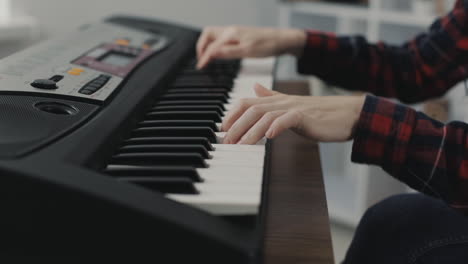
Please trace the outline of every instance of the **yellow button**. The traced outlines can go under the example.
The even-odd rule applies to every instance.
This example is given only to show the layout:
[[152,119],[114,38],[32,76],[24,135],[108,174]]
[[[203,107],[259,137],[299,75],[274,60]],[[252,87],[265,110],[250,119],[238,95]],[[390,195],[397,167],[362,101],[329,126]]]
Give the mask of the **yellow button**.
[[130,41],[126,39],[118,39],[114,42],[117,44],[123,46],[128,46],[130,43]]
[[80,68],[73,68],[69,70],[68,73],[68,74],[73,75],[79,75],[85,71],[84,69]]
[[77,76],[81,74],[81,72],[77,71],[70,70],[69,72],[68,70],[68,74],[72,75],[76,75]]

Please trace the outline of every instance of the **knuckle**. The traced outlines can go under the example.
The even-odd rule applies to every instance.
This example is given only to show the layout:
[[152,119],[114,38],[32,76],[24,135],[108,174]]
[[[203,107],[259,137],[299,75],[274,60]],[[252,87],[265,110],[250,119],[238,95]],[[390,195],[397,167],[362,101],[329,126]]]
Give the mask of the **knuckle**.
[[237,104],[238,107],[236,108],[243,109],[247,109],[245,108],[249,107],[249,100],[245,98],[242,98],[241,100],[240,98]]
[[265,113],[263,118],[264,118],[265,121],[270,121],[274,119],[275,118],[275,114],[272,112],[269,112]]
[[291,110],[291,114],[294,119],[297,120],[297,121],[301,119],[302,115],[302,113],[300,111],[296,110]]
[[227,30],[232,33],[236,34],[240,32],[240,27],[237,25],[232,25],[228,27]]
[[249,110],[248,110],[250,114],[256,115],[263,114],[264,112],[263,107],[262,107],[258,105],[254,105],[250,107]]

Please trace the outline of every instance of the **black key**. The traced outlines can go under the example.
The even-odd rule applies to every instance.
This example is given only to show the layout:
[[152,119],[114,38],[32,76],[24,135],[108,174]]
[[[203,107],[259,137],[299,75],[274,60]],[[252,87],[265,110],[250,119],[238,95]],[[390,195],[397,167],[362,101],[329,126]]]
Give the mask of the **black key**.
[[124,140],[124,145],[157,144],[162,144],[181,145],[190,144],[203,145],[207,150],[211,151],[215,150],[208,139],[203,137],[137,137],[135,138],[131,138],[125,141]]
[[154,106],[158,106],[175,105],[182,105],[180,106],[187,105],[215,105],[219,107],[223,110],[225,111],[224,102],[223,102],[219,100],[164,100],[156,103]]
[[134,184],[156,191],[163,193],[180,194],[197,194],[199,193],[190,179],[182,177],[174,178],[176,177],[161,178],[163,177],[130,177],[126,178],[122,177],[117,180],[127,182]]
[[202,182],[203,180],[198,173],[195,168],[191,167],[185,167],[179,166],[175,167],[161,166],[129,166],[109,165],[104,171],[104,173],[112,176],[119,177],[181,177],[188,178],[195,182]]
[[228,94],[230,90],[229,89],[221,88],[199,88],[193,87],[195,88],[177,88],[169,89],[166,93],[166,94],[185,93],[222,93],[228,97],[229,99],[229,94]]
[[216,143],[216,135],[214,131],[209,128],[205,127],[153,127],[145,127],[141,128],[138,128],[132,131],[134,137],[194,137],[203,137],[208,139],[211,143]]
[[215,83],[229,84],[233,83],[233,78],[222,75],[181,75],[183,76],[178,76],[174,82],[176,83],[179,82],[196,82]]
[[197,93],[181,93],[179,94],[166,94],[161,97],[161,100],[218,100],[224,102],[222,103],[226,103],[228,102],[228,98],[225,94],[221,93],[205,93],[201,94]]
[[159,166],[192,166],[198,168],[205,168],[209,167],[201,155],[196,153],[121,153],[113,156],[110,164],[131,165]]
[[159,153],[157,152],[166,153],[196,153],[200,154],[203,158],[208,159],[212,158],[212,157],[207,150],[203,145],[179,145],[157,144],[150,144],[146,145],[130,145],[124,146],[119,149],[119,153]]
[[215,111],[168,111],[166,112],[151,112],[146,115],[145,120],[210,120],[216,122],[222,122],[221,116]]
[[184,69],[181,73],[182,75],[187,76],[207,75],[223,75],[232,79],[233,79],[237,76],[237,72],[229,69],[205,69],[199,70],[191,68],[189,69]]
[[213,83],[195,82],[197,83],[189,82],[176,82],[172,84],[171,83],[171,88],[222,88],[229,89],[229,90],[233,87],[233,83],[227,84],[217,83]]
[[139,123],[137,127],[207,127],[211,128],[214,132],[219,132],[218,126],[215,122],[207,120],[152,120],[150,121],[144,121]]
[[196,106],[156,106],[152,108],[151,107],[151,112],[157,112],[176,111],[216,111],[220,116],[224,116],[224,111],[218,106],[208,106],[198,105]]

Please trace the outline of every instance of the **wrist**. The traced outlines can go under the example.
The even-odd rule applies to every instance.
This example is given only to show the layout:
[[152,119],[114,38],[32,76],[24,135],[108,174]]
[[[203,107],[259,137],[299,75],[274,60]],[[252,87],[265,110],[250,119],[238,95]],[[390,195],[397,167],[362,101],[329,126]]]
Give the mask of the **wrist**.
[[283,29],[281,33],[279,34],[280,38],[280,53],[285,54],[294,55],[292,56],[301,57],[306,42],[307,36],[305,31],[304,30],[296,29]]

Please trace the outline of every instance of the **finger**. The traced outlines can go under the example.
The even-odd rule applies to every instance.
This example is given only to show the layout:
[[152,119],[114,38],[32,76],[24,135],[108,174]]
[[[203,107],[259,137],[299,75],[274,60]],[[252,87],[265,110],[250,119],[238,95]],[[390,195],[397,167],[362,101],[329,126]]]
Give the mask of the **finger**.
[[260,84],[258,83],[256,83],[254,87],[254,90],[257,96],[260,97],[271,96],[277,94],[279,94],[279,92],[276,92],[266,88]]
[[219,48],[218,51],[213,54],[214,57],[222,59],[236,59],[240,58],[245,57],[245,53],[244,48],[236,43],[232,45],[226,45]]
[[234,106],[225,116],[222,123],[221,127],[221,131],[227,132],[231,127],[234,122],[241,116],[242,116],[247,109],[256,102],[256,98],[243,98],[238,101]]
[[240,118],[244,113],[247,109],[253,105],[260,104],[266,104],[274,102],[280,100],[279,98],[271,97],[264,97],[260,98],[243,98],[238,100],[238,101],[232,108],[225,116],[222,123],[221,127],[221,131],[227,132],[229,130],[236,120]]
[[217,51],[224,45],[230,42],[235,42],[232,38],[232,36],[228,34],[225,35],[220,37],[214,41],[210,43],[206,49],[206,50],[200,58],[197,64],[197,68],[200,69],[204,68],[215,56]]
[[197,42],[196,48],[197,52],[197,58],[200,58],[208,45],[215,39],[215,29],[213,28],[206,28],[202,33]]
[[301,121],[302,115],[300,112],[296,111],[292,110],[294,111],[289,111],[285,114],[276,119],[271,125],[267,132],[266,133],[266,137],[270,139],[275,137],[282,133],[284,131],[290,128],[297,128],[299,125]]
[[286,111],[284,110],[277,110],[279,111],[274,111],[266,113],[259,121],[246,132],[244,136],[241,137],[241,140],[239,140],[238,144],[254,144],[264,137],[269,128],[274,121],[275,120],[282,115],[286,113]]
[[257,105],[259,104],[251,106],[239,119],[237,119],[234,123],[228,131],[227,131],[224,142],[227,144],[233,144],[237,143],[242,136],[260,119],[261,119],[264,114],[271,111],[278,110],[274,108],[277,106],[273,104],[269,104]]

